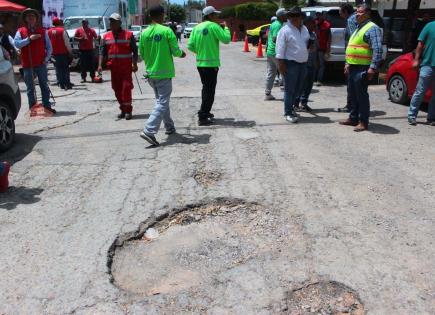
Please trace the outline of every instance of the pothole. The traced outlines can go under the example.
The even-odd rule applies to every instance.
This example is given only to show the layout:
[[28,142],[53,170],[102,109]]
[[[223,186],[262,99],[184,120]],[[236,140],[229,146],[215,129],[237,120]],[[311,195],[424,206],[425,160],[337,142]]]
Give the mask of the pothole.
[[299,288],[290,292],[286,300],[287,306],[285,314],[294,315],[306,315],[310,314],[327,315],[365,315],[364,307],[357,294],[350,288],[340,283],[331,281],[322,281]]
[[222,175],[219,172],[215,171],[197,171],[193,176],[194,179],[200,184],[204,186],[209,186],[214,184],[219,181]]

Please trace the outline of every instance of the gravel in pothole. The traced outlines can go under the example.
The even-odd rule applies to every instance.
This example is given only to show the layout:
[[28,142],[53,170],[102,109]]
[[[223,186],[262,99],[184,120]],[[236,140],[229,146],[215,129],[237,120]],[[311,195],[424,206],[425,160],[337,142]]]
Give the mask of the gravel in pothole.
[[194,179],[200,184],[204,186],[209,186],[219,181],[221,177],[221,173],[220,173],[216,171],[197,171],[193,176]]

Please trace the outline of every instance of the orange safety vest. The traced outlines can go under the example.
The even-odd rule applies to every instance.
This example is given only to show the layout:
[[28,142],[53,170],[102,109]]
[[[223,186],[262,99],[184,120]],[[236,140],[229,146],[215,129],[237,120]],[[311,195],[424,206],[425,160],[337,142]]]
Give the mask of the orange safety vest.
[[109,32],[104,35],[104,41],[107,49],[108,57],[108,65],[112,68],[121,68],[128,67],[129,70],[132,65],[132,51],[130,45],[131,40],[133,35],[132,32],[120,30],[116,39],[112,31]]

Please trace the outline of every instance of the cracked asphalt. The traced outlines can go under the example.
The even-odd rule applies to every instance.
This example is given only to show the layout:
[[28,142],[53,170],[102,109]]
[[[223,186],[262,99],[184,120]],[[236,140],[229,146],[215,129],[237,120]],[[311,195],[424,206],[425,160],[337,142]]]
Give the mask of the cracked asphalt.
[[[57,100],[57,117],[30,121],[23,109],[18,120],[16,146],[0,158],[12,162],[10,191],[0,196],[0,314],[152,314],[162,313],[273,314],[290,312],[284,307],[290,291],[320,281],[336,281],[356,292],[367,314],[435,314],[435,259],[434,128],[420,123],[417,127],[407,126],[406,107],[390,103],[383,85],[370,87],[372,118],[370,132],[357,133],[336,123],[345,116],[332,110],[345,102],[345,87],[337,83],[316,88],[311,97],[314,114],[302,113],[300,123],[291,126],[283,120],[281,101],[263,102],[263,85],[266,63],[255,58],[255,53],[242,54],[242,43],[222,47],[222,62],[214,111],[218,121],[211,127],[197,127],[195,114],[200,104],[200,82],[192,55],[176,62],[177,73],[171,107],[178,134],[168,137],[159,133],[160,148],[151,148],[138,136],[154,103],[151,89],[142,81],[143,96],[134,89],[134,120],[116,121],[117,108],[110,83],[78,85],[66,94],[52,87]],[[262,205],[248,226],[254,240],[250,244],[245,234],[239,237],[229,221],[193,223],[187,228],[174,228],[152,242],[153,248],[171,253],[170,235],[176,239],[186,234],[188,248],[213,258],[214,266],[192,264],[200,274],[220,270],[205,277],[197,277],[188,270],[187,252],[181,265],[176,258],[160,262],[173,274],[179,287],[163,290],[158,294],[125,290],[112,282],[107,257],[114,240],[137,236],[145,222],[189,205],[212,203],[220,198]],[[120,272],[136,274],[140,268],[160,270],[158,258],[146,256],[147,246],[139,241],[124,244],[119,250],[126,259]],[[193,237],[189,232],[214,245],[207,232],[220,237],[220,256]],[[231,244],[241,260],[236,265],[226,263],[234,252],[224,244]],[[245,211],[232,213],[234,223],[243,222]],[[138,267],[141,259],[152,264]],[[274,89],[275,96],[282,99],[282,92]],[[80,81],[76,72],[72,82]]]

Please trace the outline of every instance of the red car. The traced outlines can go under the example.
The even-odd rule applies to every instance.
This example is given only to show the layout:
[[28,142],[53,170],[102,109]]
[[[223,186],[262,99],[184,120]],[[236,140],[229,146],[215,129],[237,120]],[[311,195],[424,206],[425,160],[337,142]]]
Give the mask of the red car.
[[[390,99],[393,103],[406,104],[410,100],[415,90],[417,84],[418,78],[418,71],[412,68],[413,56],[412,52],[402,55],[392,61],[389,66],[386,79],[386,84]],[[431,97],[432,93],[431,89],[429,89],[425,97],[424,102],[428,103]]]

